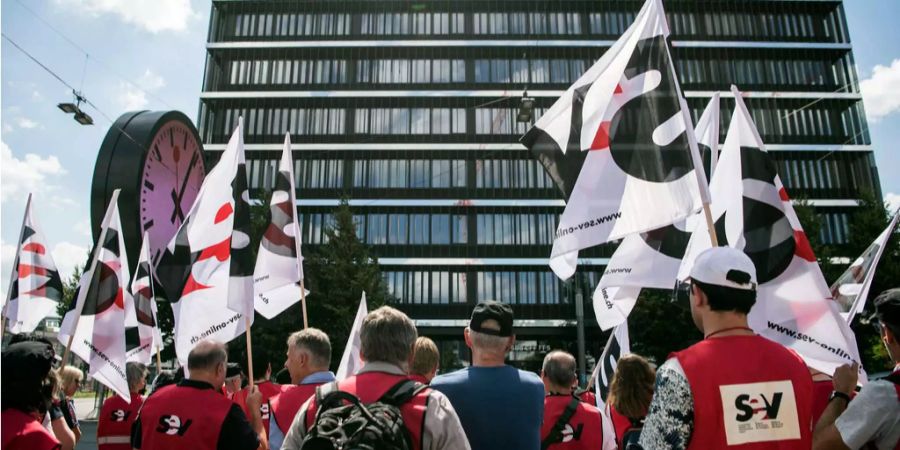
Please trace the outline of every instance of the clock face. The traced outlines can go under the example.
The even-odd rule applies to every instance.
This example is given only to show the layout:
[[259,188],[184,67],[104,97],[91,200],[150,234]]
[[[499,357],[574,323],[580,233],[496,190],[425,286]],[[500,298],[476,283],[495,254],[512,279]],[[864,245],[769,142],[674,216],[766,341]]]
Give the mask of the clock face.
[[144,165],[140,189],[140,225],[142,233],[148,233],[151,258],[155,263],[182,223],[198,194],[205,175],[201,145],[196,139],[191,129],[180,121],[172,120],[162,125],[152,138]]

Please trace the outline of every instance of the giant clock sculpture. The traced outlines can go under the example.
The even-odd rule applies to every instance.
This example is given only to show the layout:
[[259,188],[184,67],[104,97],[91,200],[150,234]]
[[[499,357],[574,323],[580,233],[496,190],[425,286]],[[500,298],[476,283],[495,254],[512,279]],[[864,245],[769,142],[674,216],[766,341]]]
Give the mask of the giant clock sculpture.
[[188,117],[177,111],[141,111],[125,113],[112,126],[105,137],[98,155],[91,190],[91,215],[94,240],[98,238],[100,225],[113,189],[123,189],[118,200],[130,266],[135,266],[143,234],[148,233],[151,256],[154,265],[185,218],[198,193],[206,173],[202,147],[198,132]]

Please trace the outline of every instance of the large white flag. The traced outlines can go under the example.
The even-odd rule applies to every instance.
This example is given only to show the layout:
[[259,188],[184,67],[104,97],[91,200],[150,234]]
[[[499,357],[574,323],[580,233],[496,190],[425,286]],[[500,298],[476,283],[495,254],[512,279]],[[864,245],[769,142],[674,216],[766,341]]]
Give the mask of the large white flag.
[[[627,236],[619,246],[610,259],[593,295],[593,306],[598,323],[604,331],[623,323],[635,305],[642,288],[670,289],[674,287],[681,262],[695,221],[705,223],[702,214],[695,214],[684,221],[646,232]],[[719,95],[717,92],[710,101],[697,125],[696,132],[698,143],[704,152],[704,160],[709,154],[713,168],[718,154]]]
[[360,357],[360,351],[361,345],[360,338],[361,328],[364,320],[368,313],[365,292],[363,292],[358,310],[349,335],[336,376],[337,381],[343,380],[350,376],[355,375],[362,366],[362,361]]
[[56,310],[62,297],[62,282],[50,252],[50,247],[33,216],[31,205],[32,197],[29,193],[22,226],[17,244],[16,253],[6,299],[3,308],[4,315],[8,320],[11,333],[22,333],[33,332],[43,319]]
[[246,174],[242,133],[242,119],[238,120],[238,125],[219,161],[205,179],[194,203],[181,226],[164,253],[156,269],[157,277],[173,309],[175,321],[174,333],[176,352],[179,361],[186,363],[189,352],[197,342],[206,338],[226,343],[246,330],[245,313],[252,323],[253,314],[252,257],[249,245],[249,199],[246,187]]
[[690,127],[666,43],[669,33],[661,0],[647,0],[631,27],[591,68],[574,83],[522,138],[565,196],[566,206],[557,229],[550,260],[551,269],[563,280],[575,273],[579,250],[677,222],[686,218],[702,206],[700,187],[706,185],[702,170],[693,170],[702,165]]
[[134,277],[131,283],[131,302],[126,307],[126,336],[127,360],[149,364],[154,354],[161,349],[163,344],[157,320],[157,306],[154,291],[154,284],[149,257],[149,242],[147,233],[145,233]]
[[81,279],[76,296],[64,318],[58,336],[60,343],[65,346],[72,342],[71,351],[90,364],[89,372],[92,377],[110,388],[126,401],[130,402],[130,395],[125,371],[126,358],[125,307],[132,302],[126,286],[130,278],[125,245],[117,203],[120,190],[114,190],[101,227],[101,231],[87,268]]
[[[854,335],[838,312],[809,243],[777,173],[775,163],[767,152],[738,89],[732,87],[736,106],[710,187],[713,199],[712,212],[719,244],[742,250],[755,264],[759,286],[756,303],[749,314],[749,325],[758,333],[796,351],[809,366],[826,373],[832,373],[839,365],[860,361]],[[679,279],[687,279],[696,256],[711,246],[705,223],[700,223],[693,233],[679,273]]]
[[846,320],[848,324],[852,322],[855,316],[863,311],[878,263],[886,246],[900,219],[900,212],[896,212],[888,226],[863,253],[860,257],[855,260],[830,288],[831,294],[838,304],[842,315]]
[[290,135],[286,134],[281,158],[270,203],[270,222],[261,239],[254,272],[255,309],[266,318],[271,319],[301,299],[300,282],[303,277],[302,260],[299,222],[297,218],[293,164],[291,149]]

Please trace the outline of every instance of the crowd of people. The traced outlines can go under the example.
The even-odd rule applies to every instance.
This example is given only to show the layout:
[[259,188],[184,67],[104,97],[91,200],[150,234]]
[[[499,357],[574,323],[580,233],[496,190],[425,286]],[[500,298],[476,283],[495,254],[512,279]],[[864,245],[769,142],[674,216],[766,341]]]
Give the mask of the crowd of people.
[[[403,313],[386,305],[366,316],[360,331],[360,358],[365,365],[355,374],[339,382],[329,368],[333,347],[324,331],[309,327],[288,336],[285,367],[290,383],[274,384],[270,362],[254,360],[252,384],[242,388],[242,368],[230,365],[224,344],[201,340],[187,358],[187,378],[179,379],[178,373],[160,373],[146,398],[147,368],[132,362],[125,367],[131,396],[130,403],[114,395],[106,400],[99,415],[97,438],[100,450],[137,449],[373,449],[454,450],[709,449],[730,448],[753,449],[900,449],[900,288],[887,291],[876,297],[873,321],[881,328],[881,338],[895,366],[888,378],[871,381],[857,391],[858,366],[840,366],[831,377],[808,368],[796,353],[754,333],[746,318],[756,302],[756,272],[752,261],[741,251],[721,247],[708,250],[697,259],[688,281],[691,315],[705,339],[675,354],[657,368],[635,353],[620,358],[605,401],[579,390],[575,357],[562,350],[548,352],[539,376],[504,363],[516,340],[512,307],[491,300],[476,304],[463,337],[471,352],[471,364],[465,369],[438,375],[440,359],[437,346],[429,338],[419,337],[414,323]],[[71,399],[84,374],[70,366],[54,371],[55,354],[49,342],[21,337],[2,351],[2,449],[71,449],[81,436]]]

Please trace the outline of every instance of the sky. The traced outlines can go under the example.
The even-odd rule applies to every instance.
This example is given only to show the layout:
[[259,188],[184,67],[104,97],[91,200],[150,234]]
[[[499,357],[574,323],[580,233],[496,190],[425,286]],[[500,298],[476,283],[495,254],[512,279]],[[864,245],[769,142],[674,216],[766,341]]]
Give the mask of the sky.
[[[0,289],[5,293],[28,192],[34,192],[33,211],[51,247],[54,260],[65,279],[76,265],[83,263],[91,245],[89,209],[93,167],[100,144],[112,122],[123,112],[142,109],[178,109],[196,121],[205,62],[205,48],[210,8],[210,0],[3,0],[0,4],[0,30],[75,89],[81,91],[98,108],[86,107],[96,125],[83,127],[57,108],[56,103],[72,101],[72,90],[45,71],[4,38],[0,50],[0,216]],[[900,205],[900,152],[891,147],[900,140],[900,29],[895,22],[900,13],[900,2],[893,0],[846,0],[845,7],[885,200]]]

